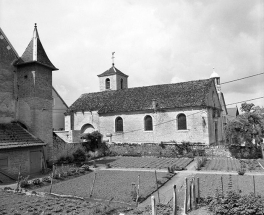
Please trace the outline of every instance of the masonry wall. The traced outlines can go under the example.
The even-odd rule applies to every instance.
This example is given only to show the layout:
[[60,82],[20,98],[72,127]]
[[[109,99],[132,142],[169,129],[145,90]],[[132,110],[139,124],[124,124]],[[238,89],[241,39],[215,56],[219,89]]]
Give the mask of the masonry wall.
[[64,130],[65,126],[65,120],[64,113],[66,112],[67,108],[61,99],[54,90],[52,90],[53,104],[53,109],[52,113],[53,119],[53,129],[56,130]]
[[[179,110],[159,112],[155,113],[146,113],[142,112],[134,113],[126,113],[118,115],[123,118],[123,128],[125,130],[121,133],[115,131],[115,120],[117,116],[100,116],[100,132],[105,135],[105,134],[110,133],[112,134],[112,141],[115,142],[154,143],[160,143],[161,141],[170,142],[174,141],[179,142],[187,141],[194,142],[199,142],[209,144],[208,125],[203,123],[201,109],[186,109],[183,111]],[[187,120],[187,130],[178,130],[177,125],[177,116],[181,113],[185,113]],[[153,122],[153,131],[144,131],[144,117],[147,115],[151,115]],[[204,111],[206,114],[206,108]]]
[[108,77],[110,80],[110,90],[116,90],[116,76],[114,75],[109,76],[99,77],[99,81],[100,91],[104,91],[106,90],[105,86],[105,82]]
[[9,45],[4,37],[5,36],[0,33],[0,122],[4,123],[8,123],[15,119],[15,73],[16,69],[14,68],[13,64],[17,58],[12,49]]
[[21,164],[21,174],[26,175],[30,175],[30,151],[41,150],[42,150],[42,147],[24,147],[22,148],[16,148],[1,150],[0,154],[4,154],[8,156],[8,168],[4,169],[7,172],[11,175],[16,176],[18,176],[17,175],[19,171],[19,167]]
[[[52,74],[50,70],[45,67],[35,64],[31,64],[26,66],[19,66],[18,71],[18,120],[23,123],[27,126],[29,131],[47,144],[47,158],[52,160],[52,147],[53,143],[52,136],[52,97]],[[34,80],[34,75],[33,71],[35,71],[35,83]]]

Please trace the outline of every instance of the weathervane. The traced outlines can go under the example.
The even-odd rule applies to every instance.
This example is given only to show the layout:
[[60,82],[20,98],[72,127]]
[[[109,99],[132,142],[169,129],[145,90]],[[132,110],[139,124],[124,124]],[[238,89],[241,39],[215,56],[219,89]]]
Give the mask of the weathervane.
[[115,57],[114,56],[115,52],[112,52],[112,64],[114,67],[114,59]]

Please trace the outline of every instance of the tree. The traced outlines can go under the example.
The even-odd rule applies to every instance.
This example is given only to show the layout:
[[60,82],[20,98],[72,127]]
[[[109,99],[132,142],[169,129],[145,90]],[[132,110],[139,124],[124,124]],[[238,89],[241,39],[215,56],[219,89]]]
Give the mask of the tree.
[[84,140],[83,145],[86,149],[86,151],[95,151],[95,149],[97,149],[101,146],[102,142],[102,134],[98,131],[94,131],[91,133],[85,133],[81,136],[82,137],[80,138]]
[[263,141],[262,140],[264,129],[264,119],[259,107],[255,107],[253,103],[248,104],[244,102],[241,106],[241,108],[242,114],[238,116],[232,120],[228,122],[225,128],[225,132],[227,143],[230,144],[240,145],[244,143],[245,143],[246,146],[251,146],[259,144]]

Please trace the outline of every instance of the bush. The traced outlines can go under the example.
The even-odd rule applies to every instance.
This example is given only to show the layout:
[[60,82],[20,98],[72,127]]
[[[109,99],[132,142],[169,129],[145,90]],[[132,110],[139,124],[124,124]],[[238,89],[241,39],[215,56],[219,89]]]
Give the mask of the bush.
[[51,183],[51,177],[49,176],[47,176],[43,178],[42,181],[44,182]]
[[247,214],[247,215],[262,214],[264,213],[264,198],[260,196],[256,196],[252,193],[244,196],[233,191],[229,191],[226,196],[216,196],[210,201],[208,209],[216,214],[230,214],[234,215]]
[[74,160],[77,162],[82,162],[86,160],[85,152],[81,149],[77,149],[73,154]]
[[41,181],[39,178],[35,178],[37,179],[33,179],[32,182],[34,185],[41,185],[42,182]]
[[26,188],[30,186],[29,180],[27,179],[29,179],[29,175],[26,177],[22,177],[21,181],[20,182],[20,187],[22,188]]

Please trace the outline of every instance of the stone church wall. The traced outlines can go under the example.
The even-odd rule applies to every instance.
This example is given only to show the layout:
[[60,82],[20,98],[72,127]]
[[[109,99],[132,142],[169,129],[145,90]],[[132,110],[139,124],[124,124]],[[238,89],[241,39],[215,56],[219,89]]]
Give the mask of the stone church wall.
[[[142,112],[134,113],[125,113],[118,115],[110,116],[112,115],[106,115],[100,116],[100,131],[104,136],[108,133],[112,134],[112,142],[129,143],[160,143],[161,141],[165,141],[169,142],[172,141],[181,142],[185,141],[194,142],[199,142],[209,144],[208,122],[206,113],[206,118],[207,123],[204,123],[202,117],[202,111],[207,113],[208,111],[199,109],[194,110],[190,109],[186,109],[185,111],[178,110],[153,113],[146,113]],[[187,130],[177,130],[177,114],[184,113],[187,118]],[[144,131],[144,117],[149,114],[153,120],[153,131]],[[124,132],[115,132],[115,120],[118,116],[122,117],[123,121],[123,128]]]

